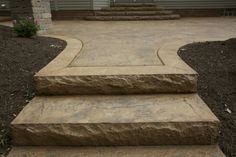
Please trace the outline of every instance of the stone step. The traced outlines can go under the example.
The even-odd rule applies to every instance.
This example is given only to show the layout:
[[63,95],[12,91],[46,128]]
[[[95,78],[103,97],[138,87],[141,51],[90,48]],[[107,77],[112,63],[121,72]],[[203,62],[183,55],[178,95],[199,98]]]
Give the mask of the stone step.
[[176,14],[171,14],[173,15],[162,15],[146,16],[91,16],[85,17],[86,20],[97,21],[128,21],[145,20],[172,20],[179,19],[180,17],[180,16]]
[[26,106],[11,124],[12,140],[14,145],[21,146],[128,146],[151,145],[187,145],[216,144],[219,130],[219,121],[197,94],[179,94],[177,95],[141,95],[89,96],[60,96],[36,97]]
[[103,8],[100,10],[105,11],[157,11],[164,10],[164,8],[156,6],[150,6],[152,7],[148,6],[145,6],[141,7],[117,7]]
[[155,7],[158,5],[155,3],[114,3],[116,4],[111,4],[112,7]]
[[9,157],[226,157],[219,148],[218,146],[214,145],[207,145],[205,146],[163,146],[135,147],[14,147],[8,156]]
[[139,16],[154,15],[168,15],[173,14],[173,11],[169,11],[167,10],[165,11],[116,11],[112,12],[108,11],[99,11],[94,14],[97,16]]
[[[51,62],[37,73],[34,77],[38,94],[49,95],[92,94],[105,94],[109,95],[116,94],[144,94],[177,93],[192,93],[197,92],[197,86],[198,74],[186,64],[181,59],[177,54],[177,52],[181,46],[185,45],[189,42],[181,42],[177,41],[164,44],[157,43],[156,45],[143,45],[144,40],[134,38],[131,33],[126,38],[124,31],[120,38],[125,41],[119,41],[117,44],[117,40],[113,38],[109,42],[104,40],[102,35],[95,43],[83,46],[82,42],[76,39],[70,39],[63,37],[57,37],[66,41],[67,41],[67,47]],[[151,35],[149,40],[155,40],[156,37]],[[139,34],[137,30],[138,36],[146,36],[146,34]],[[83,48],[89,47],[88,50]],[[54,38],[58,36],[50,36]],[[126,41],[129,45],[125,45]],[[108,42],[110,46],[106,46]]]

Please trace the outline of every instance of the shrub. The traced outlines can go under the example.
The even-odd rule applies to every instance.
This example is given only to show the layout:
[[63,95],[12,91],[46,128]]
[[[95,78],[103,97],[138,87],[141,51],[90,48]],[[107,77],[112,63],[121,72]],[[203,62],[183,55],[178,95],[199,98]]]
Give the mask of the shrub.
[[37,34],[37,32],[39,29],[39,24],[38,26],[37,21],[34,20],[30,17],[26,18],[22,18],[18,20],[14,20],[13,23],[13,28],[14,32],[18,35],[16,36],[23,37],[28,37],[28,38],[33,36]]

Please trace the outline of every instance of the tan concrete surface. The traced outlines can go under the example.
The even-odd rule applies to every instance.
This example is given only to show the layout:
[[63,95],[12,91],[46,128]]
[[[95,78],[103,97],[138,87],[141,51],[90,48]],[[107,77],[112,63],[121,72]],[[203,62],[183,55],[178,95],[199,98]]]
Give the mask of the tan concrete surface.
[[213,145],[211,146],[167,146],[145,147],[14,147],[12,151],[8,157],[225,157],[221,151],[218,146]]
[[80,145],[85,146],[100,145],[150,145],[173,144],[215,144],[218,134],[218,120],[202,100],[195,94],[179,94],[177,95],[146,95],[100,96],[69,96],[47,97],[37,97],[26,106],[23,110],[11,124],[13,140],[14,145]]

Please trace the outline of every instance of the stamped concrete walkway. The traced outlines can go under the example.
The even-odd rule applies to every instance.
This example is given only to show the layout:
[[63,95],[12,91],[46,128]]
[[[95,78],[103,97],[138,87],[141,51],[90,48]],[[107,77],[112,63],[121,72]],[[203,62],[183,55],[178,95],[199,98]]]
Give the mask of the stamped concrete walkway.
[[116,21],[104,22],[74,21],[55,21],[53,31],[48,32],[51,34],[67,36],[79,39],[83,42],[83,49],[77,56],[70,65],[74,67],[81,66],[89,67],[92,66],[151,66],[155,65],[159,67],[163,65],[157,53],[158,50],[168,44],[179,41],[184,41],[188,43],[199,41],[216,40],[221,40],[236,36],[236,18],[190,18],[188,19],[184,19],[173,21],[124,21],[114,22]]

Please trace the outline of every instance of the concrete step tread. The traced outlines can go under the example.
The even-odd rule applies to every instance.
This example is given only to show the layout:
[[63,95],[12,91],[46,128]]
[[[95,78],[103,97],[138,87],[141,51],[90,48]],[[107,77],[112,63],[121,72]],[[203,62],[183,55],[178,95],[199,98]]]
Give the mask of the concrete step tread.
[[13,137],[16,145],[106,145],[145,145],[168,144],[210,144],[215,143],[218,135],[218,120],[202,100],[195,94],[181,94],[179,95],[134,95],[112,96],[64,96],[42,97],[37,97],[29,103],[11,124]]
[[38,157],[85,157],[83,156],[90,157],[127,157],[182,157],[226,157],[219,148],[218,146],[214,145],[207,145],[205,146],[166,146],[144,147],[14,147],[8,156],[9,157],[33,157],[31,156]]
[[173,14],[169,15],[162,15],[146,16],[89,16],[84,19],[89,20],[96,20],[100,21],[99,20],[103,21],[116,20],[168,20],[179,19],[180,17],[180,15],[176,14]]
[[164,11],[112,11],[114,12],[106,11],[98,11],[97,10],[96,15],[105,16],[111,16],[122,15],[120,16],[129,15],[139,15],[143,16],[148,15],[169,15],[173,14],[173,11],[166,10]]
[[[111,95],[107,96],[103,95],[95,96],[40,96],[33,99],[23,110],[11,124],[28,124],[41,123],[39,124],[50,123],[52,124],[61,123],[125,123],[170,122],[186,122],[217,121],[217,119],[202,100],[201,100],[197,94],[179,94],[175,95],[164,94],[160,95]],[[74,117],[78,115],[80,117]]]

